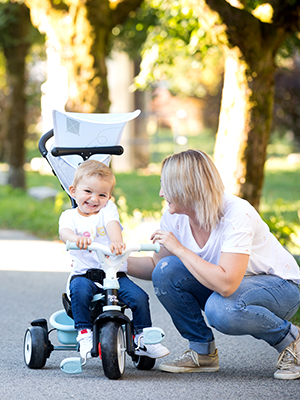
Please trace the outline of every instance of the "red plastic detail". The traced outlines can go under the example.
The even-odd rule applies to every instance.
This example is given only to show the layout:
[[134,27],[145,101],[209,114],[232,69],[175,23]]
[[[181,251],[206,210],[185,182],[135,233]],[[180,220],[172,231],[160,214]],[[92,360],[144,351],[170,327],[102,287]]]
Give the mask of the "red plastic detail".
[[101,344],[99,341],[98,348],[99,358],[102,359],[101,348]]

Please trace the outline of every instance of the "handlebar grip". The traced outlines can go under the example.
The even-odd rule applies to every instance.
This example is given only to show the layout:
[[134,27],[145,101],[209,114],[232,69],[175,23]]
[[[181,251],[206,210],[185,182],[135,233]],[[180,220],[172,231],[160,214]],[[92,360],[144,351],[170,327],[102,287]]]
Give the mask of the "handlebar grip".
[[76,244],[76,242],[70,242],[68,239],[66,242],[66,249],[67,251],[72,249],[75,250],[79,250],[79,248]]
[[141,251],[155,251],[157,254],[160,250],[160,246],[159,243],[154,243],[156,244],[142,244],[140,245],[141,249]]

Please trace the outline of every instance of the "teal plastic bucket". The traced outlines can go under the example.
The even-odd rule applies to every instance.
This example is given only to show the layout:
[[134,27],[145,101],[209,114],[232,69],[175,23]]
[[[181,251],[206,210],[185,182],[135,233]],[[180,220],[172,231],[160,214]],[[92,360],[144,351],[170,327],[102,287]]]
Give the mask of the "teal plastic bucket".
[[57,329],[57,336],[59,341],[63,344],[77,344],[76,337],[77,339],[77,330],[75,330],[74,325],[74,321],[66,314],[65,310],[60,310],[51,315],[50,319],[50,323],[53,327]]

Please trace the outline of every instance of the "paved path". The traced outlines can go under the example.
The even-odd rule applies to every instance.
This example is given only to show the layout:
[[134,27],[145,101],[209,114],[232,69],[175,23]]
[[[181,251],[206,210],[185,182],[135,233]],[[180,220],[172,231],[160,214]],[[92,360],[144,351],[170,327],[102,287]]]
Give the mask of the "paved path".
[[[49,318],[52,313],[62,308],[60,294],[64,291],[69,269],[69,259],[61,243],[38,240],[21,232],[0,231],[0,311],[1,315],[0,334],[0,351],[1,373],[0,396],[1,400],[29,400],[46,399],[61,400],[74,399],[78,400],[87,399],[93,400],[110,399],[114,400],[199,399],[207,400],[264,399],[276,400],[291,399],[300,399],[300,380],[292,381],[280,381],[273,379],[277,355],[276,351],[263,342],[255,340],[249,336],[241,337],[225,336],[215,331],[216,341],[220,356],[220,371],[216,373],[198,374],[170,374],[161,372],[156,368],[162,360],[157,360],[156,365],[152,371],[140,371],[135,369],[128,356],[124,377],[119,381],[110,381],[104,376],[100,361],[96,359],[90,360],[82,374],[70,376],[62,373],[58,367],[62,359],[76,354],[72,353],[53,352],[42,370],[30,370],[24,365],[22,352],[24,333],[32,320],[38,318]],[[171,320],[154,295],[151,282],[137,281],[149,293],[154,326],[159,326],[165,330],[166,336],[164,343],[170,350],[169,360],[181,354],[187,347],[187,341],[182,339],[174,327]],[[49,338],[58,345],[55,332]]]

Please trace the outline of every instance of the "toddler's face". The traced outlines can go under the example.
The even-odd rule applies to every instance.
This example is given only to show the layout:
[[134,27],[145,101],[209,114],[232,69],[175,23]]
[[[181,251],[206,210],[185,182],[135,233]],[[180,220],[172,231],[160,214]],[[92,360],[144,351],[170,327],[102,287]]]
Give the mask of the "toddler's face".
[[76,187],[72,186],[70,188],[70,192],[71,196],[75,199],[78,206],[78,210],[81,215],[87,216],[98,213],[107,203],[111,196],[112,183],[106,180],[100,179],[94,176],[91,176],[80,180]]

